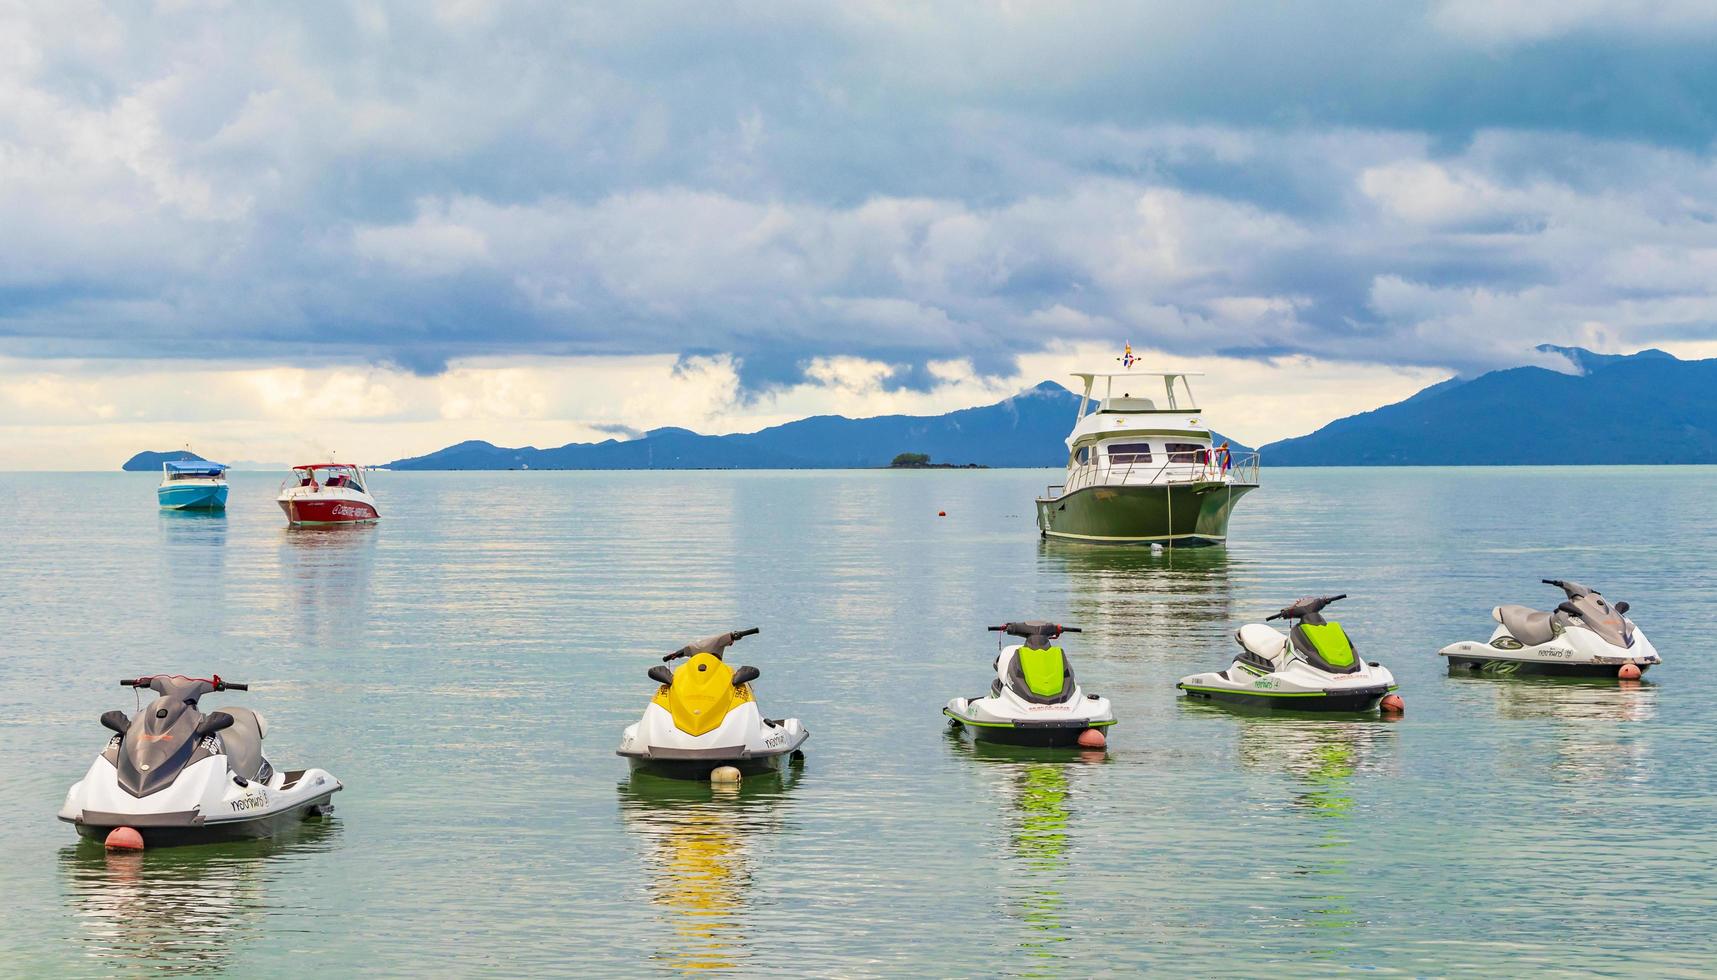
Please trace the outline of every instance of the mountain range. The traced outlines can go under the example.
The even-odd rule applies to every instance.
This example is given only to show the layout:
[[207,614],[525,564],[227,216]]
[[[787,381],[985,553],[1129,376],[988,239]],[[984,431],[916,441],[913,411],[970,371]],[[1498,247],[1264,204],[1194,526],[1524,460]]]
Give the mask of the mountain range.
[[[1537,348],[1566,360],[1568,371],[1524,366],[1439,382],[1400,402],[1332,422],[1307,435],[1267,444],[1261,451],[1265,466],[1717,463],[1717,359],[1687,361],[1655,348],[1625,355],[1546,345]],[[705,435],[681,428],[659,428],[633,439],[570,444],[555,448],[505,448],[482,441],[467,441],[426,455],[385,464],[397,470],[794,468],[885,468],[899,452],[925,453],[936,463],[1012,467],[1061,467],[1065,462],[1065,443],[1080,397],[1058,384],[1046,382],[998,403],[936,416],[886,416],[862,419],[822,415],[743,434]],[[138,454],[123,466],[128,470],[158,470],[164,459],[201,458],[183,451]]]
[[1078,409],[1078,396],[1049,381],[997,403],[936,416],[886,416],[862,419],[820,415],[744,434],[704,435],[681,428],[658,428],[634,439],[571,444],[552,449],[498,447],[483,441],[467,441],[425,456],[392,462],[387,468],[399,470],[757,468],[885,468],[899,452],[925,453],[938,463],[974,463],[996,467],[1040,467],[1065,465],[1064,442]]
[[1544,345],[1537,349],[1566,358],[1572,374],[1539,367],[1522,367],[1490,372],[1471,379],[1451,379],[1429,387],[1403,401],[1332,422],[1312,433],[1262,446],[1261,457],[1266,466],[1388,465],[1532,465],[1652,463],[1717,463],[1717,359],[1685,361],[1654,348],[1627,355],[1600,355],[1587,350]]
[[[1439,382],[1400,402],[1331,422],[1311,434],[1270,443],[1260,449],[1265,466],[1717,463],[1717,360],[1684,361],[1655,348],[1631,354],[1600,354],[1581,348],[1544,345],[1537,349],[1565,360],[1568,371],[1524,366]],[[654,429],[638,439],[569,444],[555,449],[503,448],[478,440],[388,465],[395,469],[857,468],[886,466],[898,452],[922,452],[942,463],[974,463],[995,467],[1061,467],[1065,461],[1064,443],[1080,398],[1057,383],[1046,382],[997,404],[928,417],[892,416],[865,419],[819,416],[744,434],[709,436],[678,428]]]

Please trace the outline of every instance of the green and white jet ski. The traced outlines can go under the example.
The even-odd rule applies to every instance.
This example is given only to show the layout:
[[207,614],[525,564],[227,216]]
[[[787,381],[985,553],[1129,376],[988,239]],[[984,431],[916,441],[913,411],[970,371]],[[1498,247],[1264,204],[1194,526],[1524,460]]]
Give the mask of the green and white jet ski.
[[[975,740],[1025,746],[1058,747],[1079,745],[1082,734],[1093,729],[1100,733],[1116,723],[1108,698],[1084,694],[1076,682],[1064,650],[1053,642],[1065,633],[1078,633],[1079,629],[1041,621],[1029,621],[989,627],[990,631],[1003,633],[994,667],[996,672],[989,696],[952,699],[942,711],[954,726],[966,729]],[[1021,642],[1008,643],[1004,637],[1017,637]]]
[[1326,622],[1320,610],[1347,596],[1304,597],[1266,620],[1295,620],[1287,634],[1261,623],[1242,626],[1235,635],[1241,651],[1227,671],[1189,675],[1176,684],[1190,697],[1266,708],[1309,711],[1363,712],[1377,709],[1382,698],[1398,689],[1391,672],[1377,663],[1362,660],[1339,622]]

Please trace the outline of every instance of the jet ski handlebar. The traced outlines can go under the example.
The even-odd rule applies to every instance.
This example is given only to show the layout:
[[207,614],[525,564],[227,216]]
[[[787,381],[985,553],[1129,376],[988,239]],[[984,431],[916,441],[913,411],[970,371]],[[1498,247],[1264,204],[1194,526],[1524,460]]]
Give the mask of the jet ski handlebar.
[[1020,637],[1028,637],[1040,635],[1052,638],[1065,633],[1082,633],[1081,628],[1043,622],[1021,622],[988,627],[988,631],[1001,632]]
[[690,657],[702,652],[707,652],[720,657],[727,646],[745,637],[761,633],[760,628],[754,627],[716,635],[690,643],[661,659],[665,663],[684,657]]
[[1346,598],[1348,594],[1340,594],[1332,596],[1302,598],[1279,612],[1266,618],[1266,621],[1281,619],[1302,619],[1316,613],[1332,603]]
[[1576,582],[1561,580],[1543,579],[1543,583],[1562,589],[1570,600],[1578,599],[1587,595],[1594,594],[1594,591]]
[[[248,683],[227,682],[216,675],[207,680],[214,691],[248,691]],[[147,675],[135,678],[119,680],[119,687],[147,688],[151,687],[157,676],[173,676],[171,675]],[[200,680],[193,678],[185,678],[189,680]]]

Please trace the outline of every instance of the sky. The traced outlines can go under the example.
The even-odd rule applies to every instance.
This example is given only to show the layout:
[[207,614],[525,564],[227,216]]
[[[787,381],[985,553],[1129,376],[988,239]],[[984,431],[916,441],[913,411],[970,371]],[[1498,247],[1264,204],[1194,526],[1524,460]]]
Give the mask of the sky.
[[1215,425],[1252,444],[1302,433],[1448,377],[1525,364],[1568,369],[1536,344],[1717,355],[1717,4],[1668,0],[1207,3],[566,3],[0,2],[0,444],[6,469],[111,469],[137,449],[191,447],[216,458],[282,463],[327,453],[381,463],[475,437],[510,446],[628,437],[663,424],[732,433],[817,413],[939,412],[992,401],[1072,370],[1106,369],[1129,340],[1150,369],[1203,369],[1202,406]]

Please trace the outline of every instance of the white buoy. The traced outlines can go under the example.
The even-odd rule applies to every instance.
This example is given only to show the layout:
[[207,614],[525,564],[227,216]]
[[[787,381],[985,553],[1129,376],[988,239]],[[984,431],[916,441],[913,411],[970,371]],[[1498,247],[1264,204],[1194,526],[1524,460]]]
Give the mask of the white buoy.
[[743,775],[738,768],[730,766],[723,766],[711,771],[710,778],[712,782],[721,783],[739,783]]

